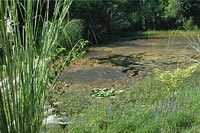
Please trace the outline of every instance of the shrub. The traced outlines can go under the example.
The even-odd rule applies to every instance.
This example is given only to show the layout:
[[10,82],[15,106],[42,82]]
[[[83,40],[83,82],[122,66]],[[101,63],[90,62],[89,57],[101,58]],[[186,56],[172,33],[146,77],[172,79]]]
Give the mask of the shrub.
[[59,42],[61,46],[64,46],[62,47],[69,49],[67,48],[72,48],[74,44],[75,44],[81,39],[83,39],[84,30],[85,26],[84,21],[80,19],[75,19],[73,20],[72,20],[68,22],[67,23],[66,19],[62,26],[61,31],[59,33]]
[[160,70],[156,69],[155,72],[155,76],[156,80],[158,80],[162,82],[164,86],[163,88],[163,92],[168,96],[171,98],[172,98],[176,95],[175,94],[179,92],[179,90],[178,90],[181,83],[183,83],[183,80],[188,77],[192,75],[191,74],[196,70],[197,65],[193,65],[185,69],[182,69],[178,68],[171,72],[169,71],[161,72]]
[[192,17],[189,18],[189,19],[183,22],[183,25],[186,29],[191,30],[197,30],[198,28],[195,24],[194,26],[194,22]]

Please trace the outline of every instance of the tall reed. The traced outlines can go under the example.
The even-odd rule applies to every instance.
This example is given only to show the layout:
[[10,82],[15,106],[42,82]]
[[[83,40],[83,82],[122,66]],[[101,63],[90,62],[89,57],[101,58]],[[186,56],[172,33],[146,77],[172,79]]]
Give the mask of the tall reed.
[[[1,1],[0,4],[0,43],[2,45],[3,53],[3,62],[1,67],[0,76],[0,132],[15,132],[28,133],[41,132],[42,126],[44,107],[47,100],[47,93],[48,75],[52,61],[51,57],[51,53],[55,51],[57,44],[59,30],[73,0],[62,0],[56,1],[54,9],[50,8],[50,0],[24,0],[23,2],[18,0],[10,0],[8,1]],[[23,20],[22,31],[20,28],[19,15],[24,13]],[[8,25],[7,18],[11,21],[10,30],[11,31],[8,35]],[[49,18],[50,10],[54,10],[51,20]],[[42,27],[41,34],[37,31]],[[41,22],[41,25],[38,23]]]

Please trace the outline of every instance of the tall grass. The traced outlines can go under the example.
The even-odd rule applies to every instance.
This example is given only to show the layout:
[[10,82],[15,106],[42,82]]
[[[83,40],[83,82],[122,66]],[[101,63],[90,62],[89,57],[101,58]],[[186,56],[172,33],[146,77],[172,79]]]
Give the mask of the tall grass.
[[[1,82],[0,91],[0,132],[32,132],[39,132],[42,130],[42,126],[44,107],[46,103],[47,99],[47,95],[48,75],[52,61],[51,54],[55,51],[57,44],[59,30],[69,10],[72,0],[62,0],[56,1],[54,9],[49,9],[50,5],[50,0],[42,1],[44,0],[30,0],[21,2],[18,0],[12,0],[8,1],[0,1],[0,30],[0,42],[3,48],[3,64],[1,67],[0,78]],[[24,23],[22,29],[22,35],[20,32],[19,16],[23,11],[24,13],[23,19]],[[7,23],[6,19],[8,18],[12,22],[10,35],[8,35]],[[53,15],[50,22],[49,15],[49,10],[54,10]],[[38,33],[40,26],[38,22],[42,22],[42,30],[40,34]],[[46,10],[44,12],[42,8]]]

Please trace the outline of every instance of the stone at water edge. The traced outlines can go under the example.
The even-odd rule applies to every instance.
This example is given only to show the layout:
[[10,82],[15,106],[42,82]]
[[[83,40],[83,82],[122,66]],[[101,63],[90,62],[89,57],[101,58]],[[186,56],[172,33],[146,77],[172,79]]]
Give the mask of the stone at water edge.
[[68,125],[72,124],[73,123],[68,120],[70,119],[59,117],[56,115],[51,115],[49,116],[45,119],[43,121],[43,125],[58,125],[62,127],[63,129]]

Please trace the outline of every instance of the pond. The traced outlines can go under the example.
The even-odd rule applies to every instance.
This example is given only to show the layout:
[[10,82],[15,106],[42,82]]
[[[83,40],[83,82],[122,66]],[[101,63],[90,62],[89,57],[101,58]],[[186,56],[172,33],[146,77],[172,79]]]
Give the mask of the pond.
[[143,78],[152,73],[155,68],[166,70],[173,69],[179,67],[185,67],[193,63],[191,58],[197,59],[199,55],[199,53],[189,46],[189,41],[182,37],[177,37],[171,41],[172,39],[165,35],[166,36],[157,36],[146,38],[130,38],[124,39],[120,41],[107,43],[108,44],[101,44],[97,46],[91,46],[83,57],[73,62],[70,66],[65,68],[59,79],[65,82],[71,86],[85,87],[86,89],[90,89],[98,87],[102,88],[111,87],[117,88],[124,89],[128,87],[136,81]]

